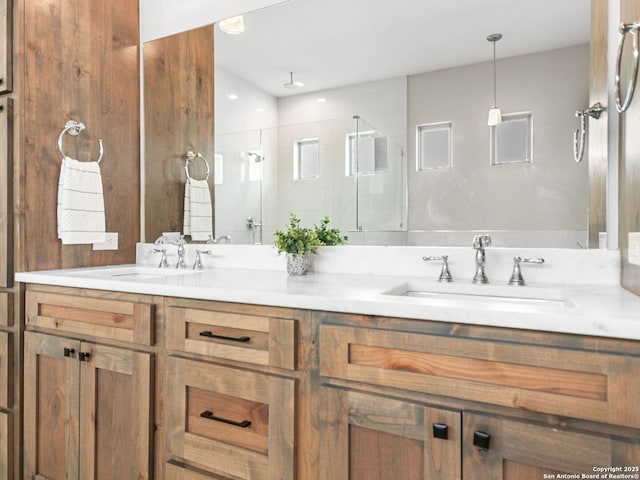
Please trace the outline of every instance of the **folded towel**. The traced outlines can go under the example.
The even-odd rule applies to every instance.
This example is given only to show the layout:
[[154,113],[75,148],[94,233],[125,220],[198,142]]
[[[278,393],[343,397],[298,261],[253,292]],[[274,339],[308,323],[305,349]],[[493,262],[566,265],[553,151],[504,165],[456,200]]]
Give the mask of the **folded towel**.
[[57,217],[58,221],[58,238],[62,240],[62,244],[89,244],[105,241],[105,218],[103,192],[101,174],[98,162],[82,162],[66,157],[63,158],[58,187]]
[[208,182],[205,180],[196,180],[188,178],[185,187],[184,215],[183,224],[183,233],[190,236],[195,241],[206,240],[213,235],[212,222],[212,212],[211,197]]

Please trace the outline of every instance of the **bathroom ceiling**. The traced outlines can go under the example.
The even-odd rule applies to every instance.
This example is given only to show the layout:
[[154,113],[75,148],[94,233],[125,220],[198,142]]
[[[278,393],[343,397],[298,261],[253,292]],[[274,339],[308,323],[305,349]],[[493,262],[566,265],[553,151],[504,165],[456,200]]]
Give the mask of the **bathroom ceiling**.
[[[492,46],[486,39],[487,35],[498,32],[503,33],[503,39],[496,44],[496,57],[501,58],[555,49],[590,42],[590,0],[290,0],[284,3],[245,15],[246,32],[236,36],[223,34],[216,28],[215,64],[276,97],[312,92],[347,85],[488,61],[492,59]],[[288,81],[290,71],[306,85],[301,89],[287,89],[282,86]]]

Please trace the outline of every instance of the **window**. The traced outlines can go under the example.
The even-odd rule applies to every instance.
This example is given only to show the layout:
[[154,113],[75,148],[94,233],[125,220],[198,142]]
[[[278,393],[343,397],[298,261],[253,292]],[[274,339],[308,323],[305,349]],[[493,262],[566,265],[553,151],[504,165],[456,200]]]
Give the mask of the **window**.
[[532,138],[533,134],[532,123],[532,112],[519,113],[504,115],[502,123],[490,128],[490,143],[491,165],[504,165],[509,164],[532,163]]
[[319,138],[308,138],[294,141],[294,179],[319,178]]
[[346,160],[345,164],[346,175],[365,174],[374,174],[386,171],[388,168],[388,138],[380,135],[373,131],[367,131],[358,133],[349,133],[346,137],[346,145],[345,152]]
[[442,122],[422,125],[417,126],[417,171],[439,168],[451,168],[452,164],[452,143],[451,138],[452,122]]

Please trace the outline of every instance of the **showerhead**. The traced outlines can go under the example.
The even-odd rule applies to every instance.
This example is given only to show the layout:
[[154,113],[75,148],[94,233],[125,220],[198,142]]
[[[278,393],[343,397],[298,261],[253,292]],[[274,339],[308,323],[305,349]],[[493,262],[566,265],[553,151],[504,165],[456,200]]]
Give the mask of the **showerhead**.
[[263,161],[264,159],[264,158],[260,153],[256,152],[249,152],[248,151],[247,156],[252,157],[255,163],[259,163]]

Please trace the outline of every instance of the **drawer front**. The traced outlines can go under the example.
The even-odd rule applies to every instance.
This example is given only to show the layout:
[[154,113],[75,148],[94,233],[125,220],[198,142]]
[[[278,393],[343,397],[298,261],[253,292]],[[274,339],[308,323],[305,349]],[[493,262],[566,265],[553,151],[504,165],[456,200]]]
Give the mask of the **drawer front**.
[[11,334],[7,332],[0,332],[0,408],[12,408],[12,390],[13,382],[12,371],[13,371]]
[[251,315],[178,306],[168,306],[167,311],[167,347],[171,349],[265,366],[270,366],[288,369],[295,369],[296,320],[262,315]]
[[169,461],[165,466],[164,480],[225,480],[225,478],[199,469],[180,464],[179,462],[175,462]]
[[498,342],[480,339],[461,339],[422,334],[328,325],[322,325],[320,332],[320,370],[322,375],[368,383],[563,416],[636,427],[640,427],[640,417],[637,413],[637,400],[640,396],[640,379],[633,372],[640,372],[640,358],[628,356]]
[[167,419],[167,449],[170,454],[202,468],[223,475],[227,474],[241,479],[293,479],[294,457],[294,399],[295,381],[270,375],[214,365],[170,356],[168,364]]
[[154,305],[124,300],[117,300],[39,292],[26,292],[26,327],[37,327],[69,334],[78,334],[146,345],[154,345]]
[[13,478],[13,451],[12,449],[14,444],[13,439],[13,423],[12,414],[8,412],[4,412],[0,411],[0,478],[5,479],[9,479]]

